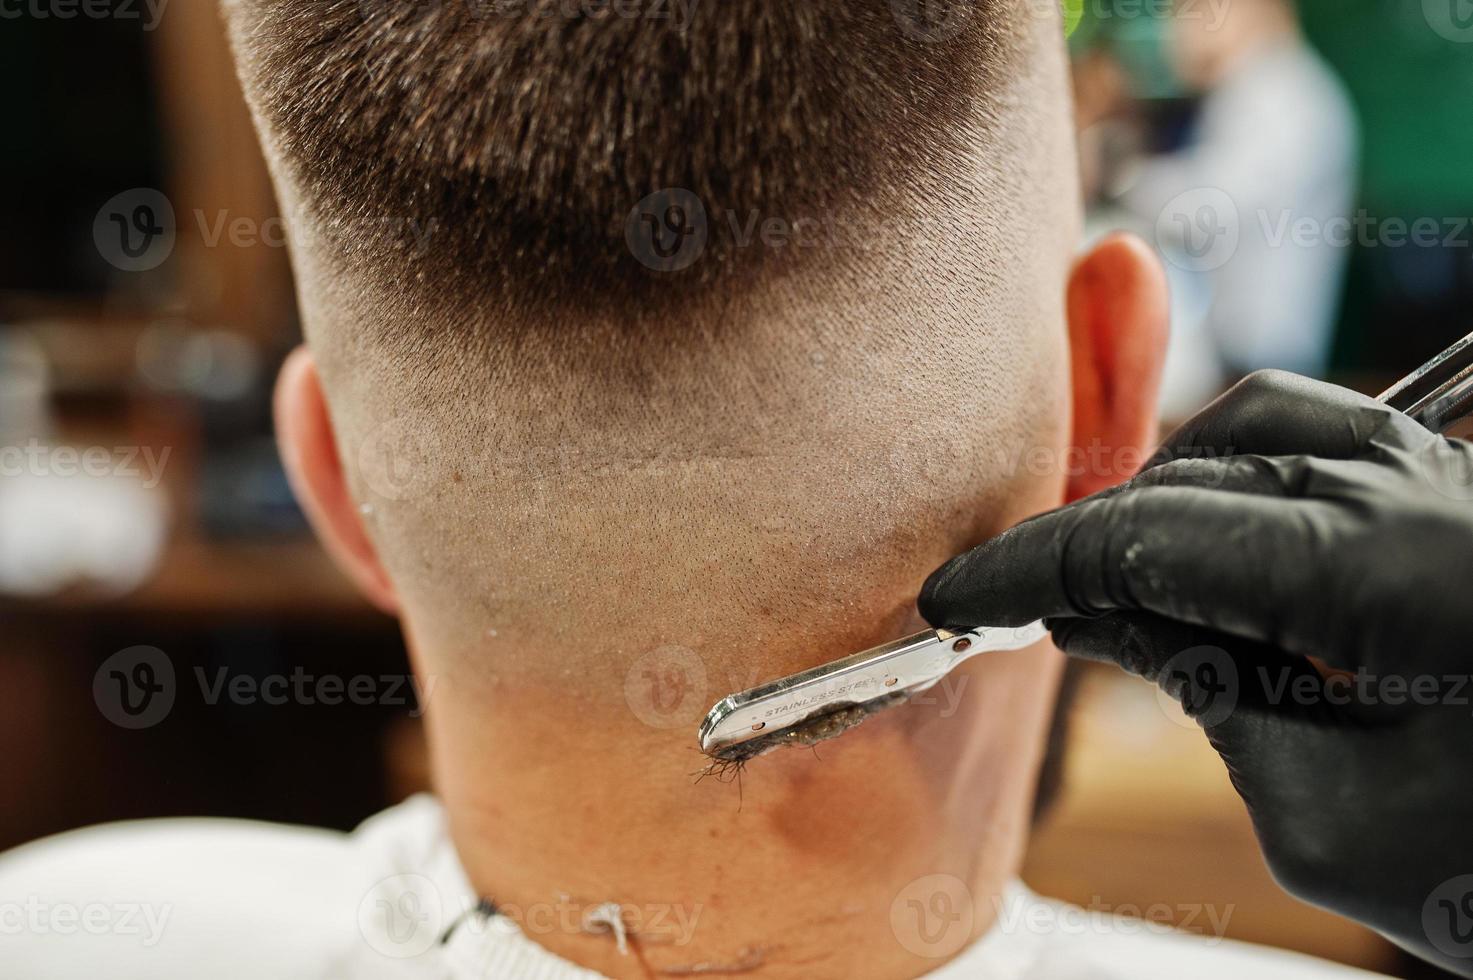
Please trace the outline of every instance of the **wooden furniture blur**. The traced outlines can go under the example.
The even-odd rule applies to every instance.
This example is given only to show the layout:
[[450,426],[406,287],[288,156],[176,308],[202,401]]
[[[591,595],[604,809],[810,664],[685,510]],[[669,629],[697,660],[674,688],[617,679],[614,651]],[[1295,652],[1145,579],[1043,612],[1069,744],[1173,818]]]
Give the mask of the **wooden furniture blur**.
[[1195,724],[1149,686],[1110,666],[1087,665],[1072,723],[1064,794],[1053,814],[1033,838],[1023,878],[1036,891],[1080,905],[1125,912],[1153,908],[1181,927],[1213,935],[1215,922],[1224,924],[1227,938],[1287,948],[1373,970],[1392,971],[1397,958],[1392,946],[1374,933],[1289,897],[1273,882],[1258,849],[1248,817],[1220,761]]
[[183,314],[196,324],[232,328],[268,345],[276,342],[293,307],[290,267],[269,177],[233,67],[217,5],[213,3],[173,4],[156,33],[156,72],[173,169],[167,192],[175,208],[178,234],[175,256]]

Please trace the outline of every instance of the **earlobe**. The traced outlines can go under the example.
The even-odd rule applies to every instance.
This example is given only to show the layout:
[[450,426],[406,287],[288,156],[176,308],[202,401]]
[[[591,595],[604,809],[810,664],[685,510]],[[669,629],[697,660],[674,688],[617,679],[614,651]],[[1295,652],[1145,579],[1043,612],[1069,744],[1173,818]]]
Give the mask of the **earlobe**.
[[391,614],[397,613],[397,600],[391,583],[362,524],[356,503],[349,491],[327,405],[313,356],[305,347],[299,347],[288,356],[281,369],[275,390],[274,411],[278,443],[290,484],[307,517],[329,554],[374,605]]
[[1072,380],[1074,396],[1073,444],[1086,465],[1070,469],[1068,491],[1070,501],[1084,497],[1128,479],[1157,440],[1159,390],[1169,327],[1168,285],[1158,257],[1135,236],[1117,234],[1103,239],[1080,258],[1071,272],[1067,295],[1067,311],[1072,359]]

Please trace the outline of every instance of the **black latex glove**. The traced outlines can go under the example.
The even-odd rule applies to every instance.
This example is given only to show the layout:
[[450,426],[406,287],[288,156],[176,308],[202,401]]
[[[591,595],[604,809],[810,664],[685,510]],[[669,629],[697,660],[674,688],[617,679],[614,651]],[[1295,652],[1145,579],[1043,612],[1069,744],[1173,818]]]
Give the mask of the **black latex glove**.
[[1025,522],[936,571],[923,589],[919,610],[934,626],[1020,625],[1044,617],[1057,644],[1070,655],[1112,662],[1167,689],[1202,724],[1248,808],[1270,869],[1289,892],[1371,926],[1404,947],[1464,976],[1473,976],[1473,614],[1473,444],[1432,435],[1407,417],[1344,389],[1276,372],[1251,376],[1178,432],[1131,483]]

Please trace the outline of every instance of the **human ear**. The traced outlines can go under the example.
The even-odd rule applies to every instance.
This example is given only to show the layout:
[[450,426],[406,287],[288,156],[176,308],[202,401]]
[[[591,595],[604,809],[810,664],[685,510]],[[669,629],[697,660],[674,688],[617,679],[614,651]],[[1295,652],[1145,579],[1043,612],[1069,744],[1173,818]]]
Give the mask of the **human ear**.
[[1144,460],[1158,438],[1158,397],[1169,328],[1168,284],[1160,261],[1147,245],[1136,237],[1117,233],[1099,241],[1080,257],[1071,271],[1066,298],[1072,369],[1073,409],[1072,447],[1083,465],[1071,466],[1067,491],[1069,501],[1082,498],[1128,479]]
[[302,345],[289,354],[280,371],[275,389],[274,410],[277,439],[289,482],[312,527],[332,558],[373,604],[389,614],[397,613],[397,599],[392,585],[361,522],[358,506],[349,491],[314,356]]

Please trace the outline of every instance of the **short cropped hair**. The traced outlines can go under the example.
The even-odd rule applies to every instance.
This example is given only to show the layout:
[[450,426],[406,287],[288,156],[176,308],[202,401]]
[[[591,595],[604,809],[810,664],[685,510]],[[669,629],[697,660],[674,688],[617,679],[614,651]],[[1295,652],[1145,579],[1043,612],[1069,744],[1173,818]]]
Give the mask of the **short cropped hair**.
[[[987,105],[1019,58],[1021,3],[1008,0],[224,0],[245,88],[271,151],[337,258],[396,291],[438,303],[474,301],[484,308],[593,308],[610,317],[668,311],[796,257],[802,250],[742,248],[721,214],[864,222],[950,194],[957,173],[978,151],[979,127],[1004,110]],[[637,242],[644,221],[653,235],[667,234],[693,210],[709,216],[700,260],[686,266],[653,241],[649,255]]]

